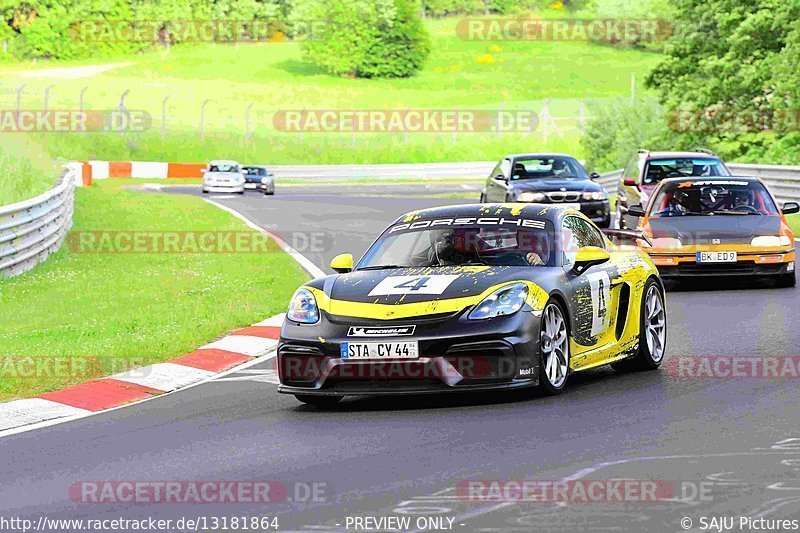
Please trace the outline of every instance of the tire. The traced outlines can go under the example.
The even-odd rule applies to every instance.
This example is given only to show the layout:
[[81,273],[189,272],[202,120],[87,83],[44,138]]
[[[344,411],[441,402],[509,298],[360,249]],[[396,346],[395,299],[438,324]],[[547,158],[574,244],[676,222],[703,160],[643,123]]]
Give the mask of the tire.
[[[567,316],[557,301],[550,299],[543,309],[540,335],[539,390],[543,395],[555,395],[562,392],[566,384],[569,373],[569,329]],[[563,340],[554,344],[553,340],[560,338]],[[551,318],[553,322],[549,325]]]
[[241,191],[239,191],[238,194],[243,195],[245,194],[245,191],[243,190]]
[[268,196],[272,196],[276,193],[273,191],[269,191],[271,192],[265,192],[265,195]]
[[314,395],[294,394],[295,398],[302,403],[313,406],[319,409],[331,408],[343,399],[343,396],[318,396]]
[[208,194],[208,190],[204,189],[202,189],[202,193],[204,194]]
[[775,286],[778,288],[790,288],[796,286],[796,276],[794,272],[787,274],[783,274],[777,277]]
[[667,323],[663,292],[655,279],[650,278],[645,285],[640,306],[640,335],[638,352],[633,359],[620,362],[619,366],[624,370],[630,369],[635,370],[653,370],[661,366],[666,349]]

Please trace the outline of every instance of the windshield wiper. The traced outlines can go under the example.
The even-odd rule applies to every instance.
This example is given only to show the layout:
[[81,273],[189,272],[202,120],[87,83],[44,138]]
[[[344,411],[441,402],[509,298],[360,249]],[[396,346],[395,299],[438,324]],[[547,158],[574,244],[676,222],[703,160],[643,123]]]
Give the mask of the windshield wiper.
[[359,271],[378,270],[391,269],[406,268],[410,268],[410,267],[399,265],[371,265],[373,266],[368,266],[356,269]]

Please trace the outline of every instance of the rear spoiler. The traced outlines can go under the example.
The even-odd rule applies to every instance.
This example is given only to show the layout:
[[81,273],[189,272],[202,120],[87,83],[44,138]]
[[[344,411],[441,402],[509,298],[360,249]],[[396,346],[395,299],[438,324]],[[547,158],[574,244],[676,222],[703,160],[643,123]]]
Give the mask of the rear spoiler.
[[652,247],[652,242],[649,237],[642,232],[637,230],[617,229],[602,229],[601,231],[613,241],[617,240],[621,241],[624,239],[635,241],[640,240],[645,242]]

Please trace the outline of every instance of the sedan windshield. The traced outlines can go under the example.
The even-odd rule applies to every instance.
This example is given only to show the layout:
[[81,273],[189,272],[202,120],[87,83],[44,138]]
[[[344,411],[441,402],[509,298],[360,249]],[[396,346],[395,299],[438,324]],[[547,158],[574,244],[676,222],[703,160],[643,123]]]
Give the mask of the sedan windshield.
[[554,157],[539,157],[519,158],[515,159],[512,171],[512,180],[525,179],[548,178],[573,178],[588,179],[588,176],[584,168],[574,158],[556,156]]
[[361,261],[356,270],[372,270],[407,267],[465,266],[470,265],[515,266],[552,266],[554,259],[551,230],[513,227],[467,227],[413,230],[385,235],[374,244]]
[[643,184],[654,184],[668,178],[693,177],[720,176],[730,176],[729,172],[719,159],[711,158],[685,158],[677,159],[674,158],[670,159],[655,159],[648,162],[646,171],[643,180]]
[[266,169],[258,167],[243,167],[242,172],[250,176],[266,176],[267,174]]
[[237,165],[219,164],[210,165],[209,172],[230,173],[239,173],[239,168]]
[[653,201],[650,207],[650,217],[655,218],[681,216],[741,215],[778,215],[778,209],[762,183],[754,181],[717,180],[707,180],[703,181],[676,181],[665,184]]

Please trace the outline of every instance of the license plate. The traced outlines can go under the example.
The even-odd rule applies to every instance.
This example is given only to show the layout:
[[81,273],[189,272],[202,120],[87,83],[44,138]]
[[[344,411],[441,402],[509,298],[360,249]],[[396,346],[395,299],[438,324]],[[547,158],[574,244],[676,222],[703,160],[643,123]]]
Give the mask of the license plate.
[[712,252],[696,252],[696,263],[735,263],[737,260],[737,252],[733,251],[716,251]]
[[341,342],[341,358],[347,360],[373,360],[396,359],[414,359],[418,358],[418,342],[414,341],[409,341],[405,342]]
[[573,210],[580,211],[581,204],[579,203],[563,203],[565,204],[561,204],[564,208],[575,209]]

